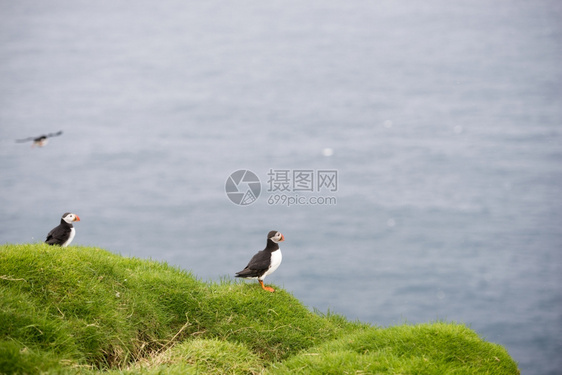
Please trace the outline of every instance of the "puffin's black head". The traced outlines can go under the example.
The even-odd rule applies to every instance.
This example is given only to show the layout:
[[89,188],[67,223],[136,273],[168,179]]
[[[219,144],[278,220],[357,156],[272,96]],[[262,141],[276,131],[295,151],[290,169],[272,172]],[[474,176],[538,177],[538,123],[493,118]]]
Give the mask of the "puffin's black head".
[[76,221],[80,221],[80,218],[76,215],[72,213],[67,212],[62,215],[62,220],[63,220],[69,224]]
[[270,240],[275,243],[281,242],[285,240],[283,235],[280,232],[273,230],[268,233],[268,240]]

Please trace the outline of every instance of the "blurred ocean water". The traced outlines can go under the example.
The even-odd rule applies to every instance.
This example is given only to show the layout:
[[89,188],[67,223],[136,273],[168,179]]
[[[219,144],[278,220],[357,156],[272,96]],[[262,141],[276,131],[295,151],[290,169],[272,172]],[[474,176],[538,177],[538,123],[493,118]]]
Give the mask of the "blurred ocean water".
[[[267,281],[285,288],[312,308],[333,311],[380,326],[441,319],[466,323],[490,341],[506,346],[525,374],[557,374],[562,365],[559,355],[562,349],[562,186],[562,67],[562,7],[557,1],[487,3],[483,1],[379,2],[262,2],[189,4],[170,0],[158,2],[137,2],[135,7],[108,1],[5,2],[0,7],[0,239],[1,243],[40,242],[67,210],[81,216],[74,244],[99,246],[124,255],[163,260],[193,272],[203,280],[234,276],[265,243],[266,232],[274,228],[285,235],[283,264]],[[333,171],[337,171],[337,190],[298,191],[291,185],[286,197],[334,197],[334,204],[271,204],[277,192],[268,191],[272,171]],[[262,182],[261,194],[252,205],[240,206],[229,201],[224,186],[231,173],[241,169],[253,171]],[[41,149],[13,140],[64,130]]]

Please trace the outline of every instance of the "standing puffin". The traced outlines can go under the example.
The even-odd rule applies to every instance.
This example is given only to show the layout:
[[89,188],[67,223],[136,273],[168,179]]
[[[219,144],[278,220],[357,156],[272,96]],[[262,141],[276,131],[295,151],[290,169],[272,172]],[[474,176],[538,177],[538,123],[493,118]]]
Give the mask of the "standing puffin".
[[45,243],[52,245],[59,245],[65,247],[69,245],[72,241],[75,236],[75,230],[72,223],[76,221],[80,221],[80,218],[76,215],[68,212],[63,214],[60,224],[49,232],[46,239]]
[[56,133],[50,133],[46,135],[42,135],[37,137],[29,137],[24,139],[20,139],[16,140],[17,143],[21,143],[29,141],[33,141],[32,147],[36,146],[41,147],[45,146],[48,142],[48,138],[56,136],[59,136],[64,132],[60,131]]
[[284,237],[280,232],[273,230],[268,233],[266,248],[253,256],[247,266],[241,271],[236,273],[236,277],[251,279],[257,279],[263,289],[269,292],[274,292],[274,289],[270,287],[264,286],[263,280],[268,275],[274,272],[279,266],[282,260],[282,254],[278,243],[284,241]]

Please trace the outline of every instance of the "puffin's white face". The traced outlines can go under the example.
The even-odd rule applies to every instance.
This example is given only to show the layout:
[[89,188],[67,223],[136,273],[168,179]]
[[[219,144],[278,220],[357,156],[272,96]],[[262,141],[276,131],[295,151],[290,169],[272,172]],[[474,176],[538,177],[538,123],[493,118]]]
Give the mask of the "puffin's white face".
[[63,220],[69,224],[76,221],[80,221],[80,218],[76,215],[72,213],[68,213],[62,216]]
[[274,243],[278,243],[283,241],[285,240],[283,235],[279,232],[276,232],[274,236],[270,238]]

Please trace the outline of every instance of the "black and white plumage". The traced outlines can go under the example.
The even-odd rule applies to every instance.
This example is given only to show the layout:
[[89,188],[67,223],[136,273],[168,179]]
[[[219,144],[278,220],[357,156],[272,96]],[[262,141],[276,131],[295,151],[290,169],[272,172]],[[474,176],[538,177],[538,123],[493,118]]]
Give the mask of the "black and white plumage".
[[250,279],[257,279],[263,289],[270,292],[274,292],[273,288],[265,286],[263,282],[264,278],[274,272],[279,266],[282,260],[282,254],[278,243],[285,240],[284,236],[279,231],[269,231],[267,238],[267,244],[265,249],[260,251],[252,257],[247,266],[241,271],[237,272],[235,277],[238,277]]
[[76,221],[80,221],[80,218],[76,215],[72,213],[66,213],[62,216],[60,224],[49,232],[46,239],[45,243],[52,245],[58,245],[62,247],[66,247],[71,243],[75,236],[75,229],[72,223]]
[[37,137],[30,137],[23,139],[16,140],[17,143],[21,143],[31,141],[33,141],[33,145],[31,146],[35,146],[42,147],[46,145],[48,141],[48,138],[59,136],[64,132],[60,131],[56,133],[50,133],[46,135],[42,135]]

